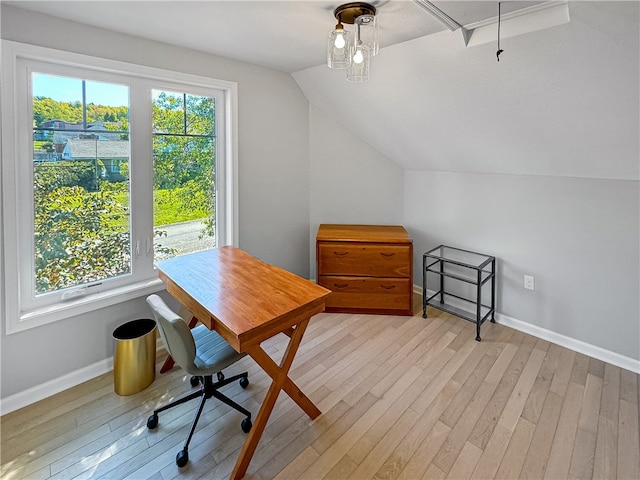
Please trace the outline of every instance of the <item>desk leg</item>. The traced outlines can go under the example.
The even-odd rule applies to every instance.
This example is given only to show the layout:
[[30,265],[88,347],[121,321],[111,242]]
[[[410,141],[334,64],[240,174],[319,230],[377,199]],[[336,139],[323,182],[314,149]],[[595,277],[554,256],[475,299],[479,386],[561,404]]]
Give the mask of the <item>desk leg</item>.
[[309,318],[298,324],[290,337],[289,343],[279,367],[259,345],[251,348],[247,352],[273,380],[261,406],[252,428],[248,435],[230,478],[236,480],[243,478],[260,439],[279,394],[282,389],[313,419],[320,415],[320,410],[301,391],[288,376],[289,371],[309,321]]

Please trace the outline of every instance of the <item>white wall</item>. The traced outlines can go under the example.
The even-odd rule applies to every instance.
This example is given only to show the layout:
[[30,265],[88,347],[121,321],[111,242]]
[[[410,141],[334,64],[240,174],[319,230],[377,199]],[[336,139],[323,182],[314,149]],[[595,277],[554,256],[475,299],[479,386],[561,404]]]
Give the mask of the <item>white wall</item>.
[[[268,262],[273,263],[304,277],[309,277],[309,196],[307,190],[309,171],[308,103],[290,75],[228,59],[116,33],[21,10],[3,4],[1,8],[1,36],[6,39],[101,57],[238,82],[239,100],[239,185],[240,247]],[[118,325],[130,319],[150,316],[143,298],[116,306],[8,336],[4,335],[4,318],[1,327],[1,397],[5,398],[34,386],[106,359],[113,354],[112,331]]]
[[397,165],[317,108],[311,106],[310,111],[310,157],[311,161],[309,189],[310,195],[310,220],[311,278],[316,278],[317,268],[315,254],[315,239],[318,226],[323,223],[382,224],[402,224],[403,194],[403,170]]
[[[498,273],[497,310],[502,315],[614,352],[632,359],[640,360],[640,265],[639,182],[635,181],[536,176],[407,171],[405,175],[405,200],[404,223],[414,236],[415,265],[422,265],[422,253],[440,244],[455,246],[496,256]],[[523,289],[524,274],[535,276],[535,291]],[[414,282],[421,285],[421,268],[417,268]]]

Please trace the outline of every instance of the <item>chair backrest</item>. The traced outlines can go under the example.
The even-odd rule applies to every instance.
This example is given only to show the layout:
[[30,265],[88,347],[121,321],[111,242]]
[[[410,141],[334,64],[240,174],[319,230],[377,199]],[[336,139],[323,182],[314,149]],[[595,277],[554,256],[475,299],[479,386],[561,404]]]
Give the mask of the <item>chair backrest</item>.
[[196,356],[196,347],[194,339],[188,326],[180,316],[167,306],[163,299],[157,295],[151,295],[147,298],[147,302],[150,306],[155,317],[162,340],[168,352],[177,364],[185,370],[189,371],[193,369]]

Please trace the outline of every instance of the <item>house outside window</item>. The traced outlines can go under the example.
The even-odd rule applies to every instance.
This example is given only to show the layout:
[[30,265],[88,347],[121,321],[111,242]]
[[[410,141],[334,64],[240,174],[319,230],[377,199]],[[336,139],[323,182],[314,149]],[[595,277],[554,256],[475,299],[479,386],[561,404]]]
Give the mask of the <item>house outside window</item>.
[[201,77],[131,65],[12,42],[3,42],[3,55],[15,67],[3,71],[3,110],[3,210],[4,285],[6,302],[7,333],[15,332],[163,289],[152,266],[155,260],[237,242],[235,214],[235,137],[233,133],[236,99],[236,84]]

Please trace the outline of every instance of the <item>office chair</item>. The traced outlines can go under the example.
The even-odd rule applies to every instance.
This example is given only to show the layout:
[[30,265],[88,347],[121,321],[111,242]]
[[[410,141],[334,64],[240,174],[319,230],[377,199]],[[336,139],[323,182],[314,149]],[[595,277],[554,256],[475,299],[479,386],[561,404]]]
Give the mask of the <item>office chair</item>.
[[[155,410],[147,421],[147,429],[155,429],[158,424],[158,413],[198,397],[202,398],[187,439],[182,450],[176,455],[176,464],[182,468],[188,461],[188,447],[205,403],[209,398],[214,397],[245,415],[241,423],[242,430],[247,434],[252,427],[251,413],[217,390],[222,387],[238,380],[242,388],[249,386],[248,373],[246,372],[226,378],[221,371],[245,356],[235,351],[220,335],[203,325],[199,325],[190,330],[181,317],[168,307],[158,295],[150,295],[147,299],[155,317],[162,340],[168,352],[179,366],[191,375],[191,385],[196,386],[202,382],[200,389]],[[215,373],[217,382],[212,381]]]

